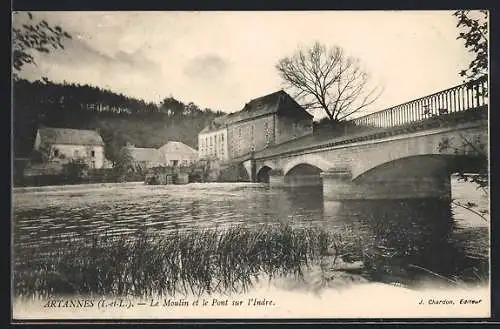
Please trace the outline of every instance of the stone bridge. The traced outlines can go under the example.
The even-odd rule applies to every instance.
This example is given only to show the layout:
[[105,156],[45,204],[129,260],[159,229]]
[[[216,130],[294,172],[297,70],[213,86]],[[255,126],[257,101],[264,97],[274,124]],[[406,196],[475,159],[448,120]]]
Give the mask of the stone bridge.
[[267,182],[272,187],[289,187],[323,185],[324,200],[432,198],[451,199],[450,175],[460,170],[473,173],[487,165],[488,135],[488,104],[483,92],[485,83],[481,81],[472,86],[466,85],[459,86],[350,121],[356,132],[333,138],[321,136],[309,136],[257,152],[243,163],[251,180],[255,182]]

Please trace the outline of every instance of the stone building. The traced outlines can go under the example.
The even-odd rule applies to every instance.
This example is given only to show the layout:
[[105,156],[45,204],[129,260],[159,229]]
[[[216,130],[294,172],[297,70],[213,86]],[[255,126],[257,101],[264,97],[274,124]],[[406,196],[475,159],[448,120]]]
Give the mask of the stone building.
[[240,157],[255,151],[261,150],[273,145],[279,144],[311,134],[313,130],[313,116],[298,104],[292,97],[282,90],[254,99],[247,103],[241,111],[229,114],[214,121],[199,134],[200,146],[200,157],[211,155],[217,158],[226,160]]

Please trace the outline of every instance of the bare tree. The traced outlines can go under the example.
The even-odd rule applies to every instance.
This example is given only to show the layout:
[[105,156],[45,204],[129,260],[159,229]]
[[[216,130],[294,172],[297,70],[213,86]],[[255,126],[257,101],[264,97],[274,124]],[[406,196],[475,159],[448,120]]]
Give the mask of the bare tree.
[[382,89],[377,86],[373,88],[370,87],[370,76],[362,67],[358,59],[345,55],[344,50],[337,46],[327,47],[316,41],[313,46],[307,49],[298,49],[292,56],[283,58],[278,63],[276,67],[287,88],[293,91],[296,98],[304,108],[311,110],[322,109],[331,121],[336,122],[343,120],[374,102],[380,96]]

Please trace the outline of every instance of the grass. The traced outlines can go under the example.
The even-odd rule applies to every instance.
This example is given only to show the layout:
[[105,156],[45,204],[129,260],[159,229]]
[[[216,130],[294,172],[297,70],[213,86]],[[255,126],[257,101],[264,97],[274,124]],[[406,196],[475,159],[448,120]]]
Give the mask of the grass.
[[170,235],[142,235],[134,239],[108,236],[96,237],[88,241],[78,240],[66,241],[55,250],[36,257],[30,256],[14,264],[14,292],[17,297],[40,298],[56,295],[95,295],[118,296],[129,295],[141,297],[154,295],[197,294],[220,292],[239,292],[247,290],[263,273],[271,277],[291,275],[301,277],[303,268],[320,260],[323,255],[327,254],[335,236],[318,227],[293,228],[286,224],[272,225],[268,224],[254,227],[232,227],[222,231],[212,230],[177,232]]

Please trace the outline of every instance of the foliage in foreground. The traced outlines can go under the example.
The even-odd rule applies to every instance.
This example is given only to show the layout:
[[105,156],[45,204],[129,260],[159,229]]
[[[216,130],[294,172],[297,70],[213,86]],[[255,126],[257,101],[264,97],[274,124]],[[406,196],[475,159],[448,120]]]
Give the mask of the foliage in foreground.
[[248,229],[238,227],[230,228],[221,232],[214,230],[179,232],[165,236],[151,236],[143,235],[134,240],[105,236],[85,242],[81,240],[64,242],[56,251],[36,257],[29,257],[14,266],[14,292],[17,297],[44,297],[52,295],[96,294],[101,295],[132,295],[137,296],[158,295],[193,294],[246,291],[261,274],[266,274],[270,277],[292,275],[302,277],[302,268],[311,264],[327,253],[330,236],[320,228],[293,228],[287,225],[266,225]]

